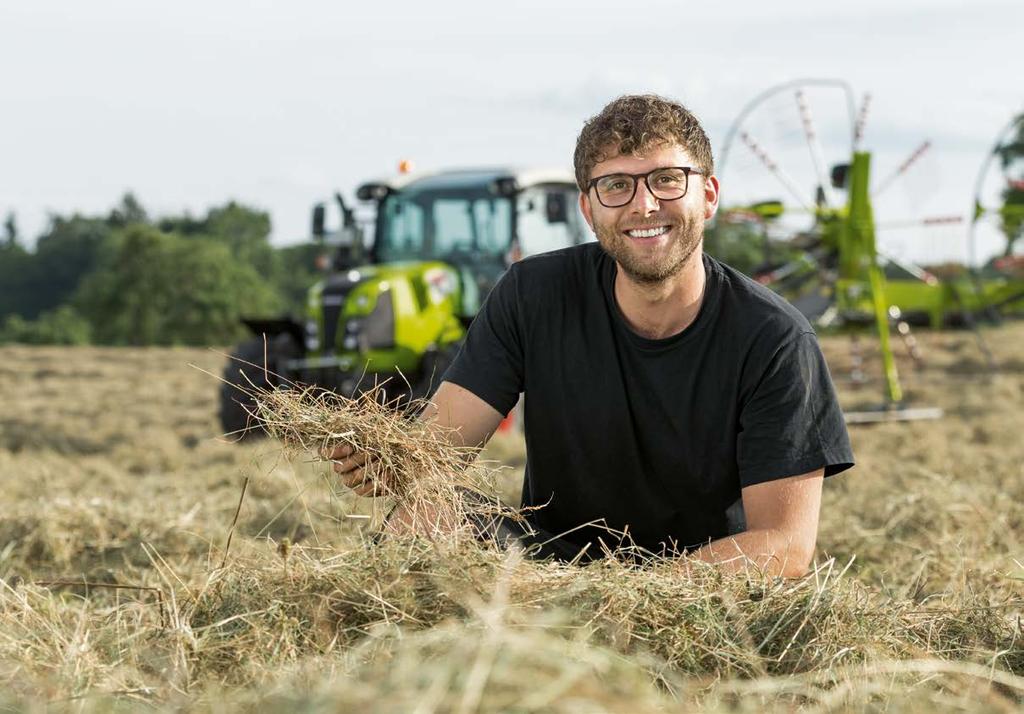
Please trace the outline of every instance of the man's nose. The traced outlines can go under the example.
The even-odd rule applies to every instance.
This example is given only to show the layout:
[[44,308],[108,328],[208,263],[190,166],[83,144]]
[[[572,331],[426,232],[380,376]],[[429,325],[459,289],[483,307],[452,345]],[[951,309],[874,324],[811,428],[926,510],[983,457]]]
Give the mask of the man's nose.
[[648,190],[646,182],[642,178],[637,180],[636,189],[632,200],[630,206],[631,211],[638,213],[642,215],[647,215],[660,209],[660,201]]

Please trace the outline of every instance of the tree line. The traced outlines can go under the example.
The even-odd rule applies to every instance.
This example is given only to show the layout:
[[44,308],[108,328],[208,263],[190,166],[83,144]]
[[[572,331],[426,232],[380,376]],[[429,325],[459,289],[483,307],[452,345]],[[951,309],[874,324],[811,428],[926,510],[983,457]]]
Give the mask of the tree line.
[[[313,242],[278,248],[270,244],[271,219],[268,213],[233,202],[209,209],[204,216],[180,215],[152,217],[130,192],[107,215],[54,215],[32,249],[26,248],[13,214],[7,214],[0,238],[0,343],[134,345],[232,345],[248,333],[239,318],[303,314],[307,290],[319,276],[314,266],[321,247]],[[722,227],[708,234],[708,244],[716,255],[725,256],[743,270],[762,262],[762,241],[745,226]]]
[[311,243],[278,248],[270,244],[271,219],[268,213],[233,202],[209,209],[204,216],[176,215],[153,218],[131,193],[106,215],[52,215],[49,225],[30,250],[22,241],[14,214],[7,214],[0,239],[0,343],[139,345],[224,345],[233,343],[247,332],[239,319],[244,316],[263,317],[287,313],[302,314],[306,290],[318,276],[313,263],[321,247]]

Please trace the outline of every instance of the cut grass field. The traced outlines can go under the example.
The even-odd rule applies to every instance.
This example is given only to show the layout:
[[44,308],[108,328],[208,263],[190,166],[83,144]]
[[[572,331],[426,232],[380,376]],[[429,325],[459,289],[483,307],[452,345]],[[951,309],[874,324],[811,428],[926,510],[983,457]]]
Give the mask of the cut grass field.
[[[927,366],[918,371],[900,354],[908,398],[917,406],[943,406],[943,420],[884,424],[851,430],[859,466],[826,484],[816,569],[801,581],[771,581],[752,573],[733,577],[668,561],[642,570],[610,560],[583,568],[527,561],[462,541],[366,543],[382,505],[341,492],[313,453],[287,453],[275,441],[235,444],[217,437],[215,378],[225,357],[202,349],[0,348],[0,484],[0,711],[151,709],[174,711],[565,711],[848,711],[1011,711],[1024,706],[1024,323],[985,331],[998,367],[990,371],[970,332],[919,335]],[[880,400],[881,382],[853,388],[848,338],[823,340],[845,407],[858,408]],[[484,456],[509,465],[496,484],[506,499],[514,500],[525,454],[518,438],[501,435]],[[880,374],[878,360],[865,343],[867,376]]]

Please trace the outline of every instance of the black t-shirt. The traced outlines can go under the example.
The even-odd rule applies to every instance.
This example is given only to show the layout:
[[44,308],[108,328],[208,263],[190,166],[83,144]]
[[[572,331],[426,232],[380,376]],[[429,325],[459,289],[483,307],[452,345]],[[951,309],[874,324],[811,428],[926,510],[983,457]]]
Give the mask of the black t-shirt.
[[805,318],[776,294],[709,256],[703,256],[707,278],[702,308],[693,323],[678,334],[657,341],[639,336],[628,327],[614,298],[615,263],[595,242],[535,256],[514,264],[490,293],[445,379],[469,390],[506,415],[523,392],[527,457],[523,506],[542,506],[529,517],[537,526],[581,546],[593,541],[590,553],[600,550],[597,539],[609,544],[609,532],[627,532],[632,543],[655,552],[695,547],[728,534],[726,510],[739,499],[742,487],[825,468],[826,477],[851,467],[853,458],[844,422],[816,336]]

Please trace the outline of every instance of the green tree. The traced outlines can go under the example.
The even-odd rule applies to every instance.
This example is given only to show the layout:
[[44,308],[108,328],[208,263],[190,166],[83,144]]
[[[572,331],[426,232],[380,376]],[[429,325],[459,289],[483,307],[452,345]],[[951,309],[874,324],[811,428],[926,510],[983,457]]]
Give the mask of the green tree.
[[[6,295],[0,302],[0,317],[14,313],[31,320],[67,302],[76,291],[82,278],[96,267],[105,244],[109,240],[113,229],[131,222],[145,221],[146,212],[131,193],[124,195],[120,205],[105,218],[91,217],[75,214],[69,217],[51,215],[48,230],[38,239],[33,254],[22,251],[20,255],[8,252],[6,258],[7,267],[0,266],[0,278],[16,270],[10,282],[4,281]],[[9,245],[12,233],[17,237],[17,229],[11,214],[5,224]]]
[[0,321],[7,315],[17,314],[22,306],[23,299],[33,258],[17,240],[6,240],[0,243]]
[[127,192],[123,196],[119,205],[112,209],[106,220],[107,224],[113,228],[121,228],[133,224],[139,223],[144,224],[149,222],[147,213],[142,205],[132,192]]
[[274,257],[274,250],[270,244],[271,221],[268,213],[249,208],[232,201],[222,207],[210,209],[205,220],[206,224],[205,235],[225,245],[235,259],[250,263],[265,275],[273,269]]
[[1007,240],[1004,256],[1013,255],[1015,243],[1024,236],[1024,113],[1016,118],[1012,137],[996,149],[1007,183],[1001,194],[1003,204],[999,210],[1001,229]]
[[705,248],[708,253],[731,266],[749,275],[765,262],[765,238],[760,228],[748,222],[730,223],[720,219],[705,232]]
[[[304,311],[306,290],[318,276],[313,266],[318,247],[310,244],[276,249],[269,243],[270,215],[234,202],[210,209],[201,219],[186,214],[159,218],[154,226],[143,205],[129,192],[105,217],[52,215],[50,224],[31,253],[21,246],[13,213],[5,221],[6,240],[0,239],[0,324],[7,338],[29,341],[75,342],[90,334],[99,342],[115,344],[230,343],[244,333],[239,316],[274,316],[286,310],[298,315]],[[58,310],[69,304],[76,310]],[[91,324],[91,331],[78,328]]]
[[317,256],[324,252],[324,247],[316,243],[302,243],[275,249],[275,265],[269,276],[274,286],[282,297],[285,310],[295,316],[303,315],[306,308],[307,294],[311,285],[323,276],[316,266]]
[[1007,240],[1004,255],[1009,256],[1014,253],[1015,245],[1024,235],[1024,183],[1007,187],[1002,193],[1003,203],[999,210],[1000,218],[1000,227]]
[[210,208],[204,217],[196,218],[189,214],[161,218],[157,223],[161,230],[188,238],[214,241],[227,247],[233,259],[253,266],[283,298],[283,310],[299,316],[305,310],[306,292],[311,284],[320,276],[314,265],[316,257],[323,249],[316,244],[307,243],[279,248],[273,247],[269,241],[271,226],[270,216],[265,212],[232,201],[222,206]]
[[19,234],[16,221],[16,217],[14,212],[8,212],[4,222],[4,237],[3,244],[8,247],[11,247],[19,244]]
[[156,221],[156,226],[162,231],[168,233],[175,233],[187,237],[194,237],[206,235],[207,229],[207,222],[205,218],[194,218],[187,210],[184,214],[180,215],[165,216]]
[[16,303],[12,311],[31,319],[68,301],[77,289],[82,278],[93,270],[98,263],[105,244],[110,238],[112,230],[106,220],[87,217],[76,214],[68,218],[52,215],[49,229],[37,241],[35,252],[26,264]]
[[242,314],[272,314],[281,308],[275,291],[253,267],[233,258],[226,245],[204,238],[190,238],[164,233],[153,227],[135,223],[117,234],[109,259],[85,280],[75,302],[92,325],[94,339],[100,343],[140,345],[157,344],[229,344],[245,332],[239,320]]
[[268,213],[231,201],[222,206],[210,208],[204,218],[198,220],[187,213],[180,216],[171,216],[160,219],[157,224],[161,230],[190,238],[201,238],[221,243],[227,247],[234,259],[250,264],[263,274],[268,275],[276,269],[276,252],[270,243],[271,221]]
[[81,345],[90,343],[91,331],[89,323],[70,305],[63,305],[51,311],[44,312],[38,319],[29,321],[18,315],[9,315],[0,326],[0,343]]

